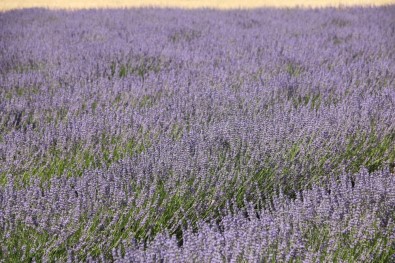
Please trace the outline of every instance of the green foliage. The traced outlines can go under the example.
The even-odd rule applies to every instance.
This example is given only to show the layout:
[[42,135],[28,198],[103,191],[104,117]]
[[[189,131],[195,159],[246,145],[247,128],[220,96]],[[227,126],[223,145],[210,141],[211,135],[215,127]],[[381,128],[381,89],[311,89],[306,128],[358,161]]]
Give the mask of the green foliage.
[[160,57],[148,57],[145,56],[141,57],[137,57],[125,63],[115,62],[110,63],[110,79],[116,76],[120,78],[124,78],[130,75],[134,75],[140,77],[143,82],[150,73],[158,73],[166,67],[166,62]]
[[287,63],[286,64],[286,71],[290,76],[299,77],[303,70],[303,68],[299,65],[295,63],[289,62]]

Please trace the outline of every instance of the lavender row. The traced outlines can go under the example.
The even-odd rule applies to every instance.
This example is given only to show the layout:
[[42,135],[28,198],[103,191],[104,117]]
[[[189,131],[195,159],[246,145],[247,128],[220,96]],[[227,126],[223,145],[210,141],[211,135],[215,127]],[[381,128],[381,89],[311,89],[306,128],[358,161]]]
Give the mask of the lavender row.
[[[188,210],[181,209],[172,227],[182,229],[181,237],[170,231],[161,232],[151,241],[146,243],[136,240],[136,222],[152,224],[161,221],[152,216],[151,210],[155,210],[155,215],[160,217],[165,204],[158,204],[160,197],[148,206],[145,202],[152,193],[147,192],[140,195],[133,191],[124,176],[117,177],[110,174],[88,174],[78,179],[74,178],[53,180],[51,186],[42,189],[38,181],[32,182],[29,188],[16,191],[11,182],[0,194],[1,255],[5,257],[27,260],[66,260],[66,253],[69,262],[82,261],[92,262],[113,260],[120,262],[237,262],[245,260],[252,262],[270,261],[287,262],[332,262],[336,261],[355,262],[390,262],[395,252],[395,176],[388,170],[370,173],[365,169],[354,175],[344,174],[337,179],[332,179],[327,187],[314,186],[297,194],[297,198],[291,199],[280,192],[268,201],[260,199],[253,203],[244,200],[244,207],[238,208],[235,200],[229,200],[221,211],[221,217],[209,220],[199,219],[195,226],[190,222],[186,223]],[[30,239],[20,240],[20,235],[31,230]],[[263,207],[257,211],[257,206]]]
[[328,188],[315,187],[300,193],[296,199],[290,200],[281,194],[273,199],[271,205],[265,209],[258,212],[254,209],[255,204],[246,204],[244,211],[222,217],[221,221],[201,222],[197,230],[188,229],[183,232],[181,248],[178,240],[167,233],[158,235],[146,248],[137,245],[127,248],[127,242],[124,243],[126,253],[122,253],[120,249],[111,251],[117,262],[272,262],[389,262],[394,259],[395,247],[395,190],[394,186],[395,176],[387,171],[370,174],[365,170],[357,174],[353,187],[349,176],[344,175],[337,181],[333,180]]

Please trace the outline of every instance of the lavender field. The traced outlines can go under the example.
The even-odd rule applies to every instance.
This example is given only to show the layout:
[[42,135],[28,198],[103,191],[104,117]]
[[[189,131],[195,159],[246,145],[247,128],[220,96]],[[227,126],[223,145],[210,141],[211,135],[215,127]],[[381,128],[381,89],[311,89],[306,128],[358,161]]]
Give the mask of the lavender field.
[[382,7],[361,7],[309,9],[195,10],[147,8],[67,11],[63,10],[27,9],[0,13],[0,262],[395,262],[395,5]]

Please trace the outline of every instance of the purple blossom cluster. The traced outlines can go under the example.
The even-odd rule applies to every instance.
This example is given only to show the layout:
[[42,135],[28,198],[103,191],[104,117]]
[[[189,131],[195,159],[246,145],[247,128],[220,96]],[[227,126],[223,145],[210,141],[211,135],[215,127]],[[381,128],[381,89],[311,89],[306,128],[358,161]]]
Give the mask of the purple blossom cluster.
[[379,8],[271,9],[221,11],[210,10],[142,9],[72,11],[32,9],[0,12],[0,261],[139,262],[391,262],[395,253],[395,48],[394,5]]
[[[317,187],[301,192],[296,199],[290,200],[282,195],[274,198],[268,207],[258,212],[254,208],[254,204],[247,204],[243,210],[236,213],[225,215],[220,222],[201,222],[197,230],[188,229],[182,234],[183,246],[179,246],[177,240],[166,233],[158,235],[146,248],[137,245],[127,250],[124,256],[119,251],[113,251],[115,259],[119,262],[229,262],[288,262],[292,261],[309,262],[337,262],[341,261],[350,262],[371,262],[376,258],[380,258],[382,262],[389,262],[393,258],[379,257],[394,248],[395,234],[394,209],[390,212],[388,208],[395,208],[395,177],[387,171],[371,174],[365,170],[356,175],[356,183],[353,188],[347,175],[342,175],[339,181],[332,180],[328,188]],[[387,212],[392,213],[392,217],[383,216]]]

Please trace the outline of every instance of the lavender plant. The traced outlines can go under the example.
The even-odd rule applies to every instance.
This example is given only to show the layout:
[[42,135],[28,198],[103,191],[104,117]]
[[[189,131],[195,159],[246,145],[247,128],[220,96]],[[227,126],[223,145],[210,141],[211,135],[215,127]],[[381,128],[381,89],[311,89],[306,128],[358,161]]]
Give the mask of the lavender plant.
[[30,9],[0,13],[0,250],[0,260],[7,262],[43,261],[196,262],[391,262],[395,253],[394,215],[395,111],[394,6],[376,8],[270,9],[219,11],[212,10],[142,9],[73,11]]

